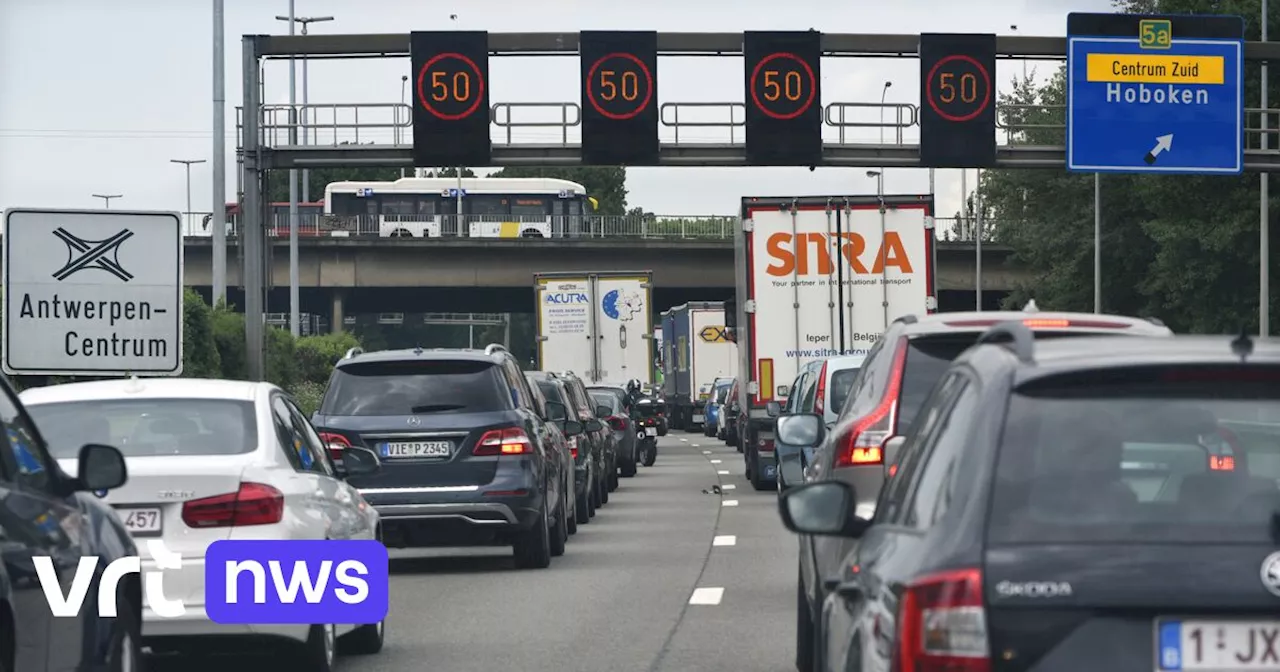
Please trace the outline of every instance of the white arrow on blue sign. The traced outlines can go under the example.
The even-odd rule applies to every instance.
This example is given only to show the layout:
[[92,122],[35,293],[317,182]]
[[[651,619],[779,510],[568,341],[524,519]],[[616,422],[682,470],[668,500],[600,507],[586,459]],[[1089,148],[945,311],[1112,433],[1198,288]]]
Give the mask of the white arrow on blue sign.
[[1243,18],[1222,16],[1156,16],[1072,13],[1068,18],[1067,169],[1078,172],[1190,174],[1239,174],[1243,171],[1244,142],[1243,57]]

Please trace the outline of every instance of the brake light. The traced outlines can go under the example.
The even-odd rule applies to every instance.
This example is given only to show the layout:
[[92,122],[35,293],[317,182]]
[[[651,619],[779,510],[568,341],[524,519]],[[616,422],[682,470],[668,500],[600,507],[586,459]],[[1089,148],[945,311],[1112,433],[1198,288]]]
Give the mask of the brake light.
[[[1068,319],[1028,318],[1020,321],[1030,329],[1079,328],[1110,329],[1126,329],[1132,326],[1123,322],[1089,319],[1072,320]],[[952,327],[969,327],[986,328],[1007,322],[1008,320],[991,319],[947,320],[945,324]]]
[[486,432],[480,439],[473,450],[473,455],[480,456],[511,455],[532,454],[532,442],[524,430],[518,427],[509,428],[497,429]]
[[1235,467],[1235,461],[1234,456],[1228,455],[1209,455],[1209,466],[1210,470],[1227,471],[1234,471]]
[[607,421],[611,429],[619,431],[622,431],[626,429],[626,418],[619,416],[609,416]]
[[246,482],[240,484],[238,491],[184,502],[182,510],[182,520],[189,528],[239,527],[280,523],[283,519],[284,499],[282,492],[269,485]]
[[571,457],[576,460],[579,452],[575,442],[574,444],[570,446]]
[[326,445],[332,459],[337,460],[341,460],[344,449],[353,446],[348,439],[342,435],[325,432],[320,432],[319,437]]
[[775,443],[774,439],[760,437],[757,442],[759,452],[774,452],[775,448]]
[[814,412],[819,415],[824,414],[825,404],[825,397],[826,375],[828,363],[824,362],[818,374],[814,403]]
[[991,663],[988,648],[982,588],[982,575],[979,569],[960,569],[927,576],[909,585],[900,604],[898,621],[899,625],[896,649],[892,667],[895,672],[991,672]]
[[857,420],[844,436],[837,441],[838,450],[835,467],[860,466],[883,464],[884,457],[883,442],[892,435],[896,424],[898,403],[907,350],[906,338],[902,338],[895,353],[886,390],[878,406],[865,416]]
[[1238,366],[1234,367],[1211,367],[1187,369],[1175,369],[1167,372],[1161,377],[1168,382],[1273,382],[1280,381],[1280,367],[1266,367],[1248,368]]

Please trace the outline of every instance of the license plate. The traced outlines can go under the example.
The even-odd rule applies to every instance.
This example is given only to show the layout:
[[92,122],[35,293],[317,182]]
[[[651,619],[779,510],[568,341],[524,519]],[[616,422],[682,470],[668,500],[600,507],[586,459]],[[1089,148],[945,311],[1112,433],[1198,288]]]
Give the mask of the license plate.
[[1243,621],[1161,620],[1156,624],[1157,670],[1161,672],[1206,671],[1220,672],[1237,671],[1280,671],[1280,621]]
[[694,423],[699,423],[704,422],[705,418],[705,416],[701,415],[693,415],[693,419],[692,417]]
[[118,514],[130,534],[136,536],[154,536],[162,533],[162,517],[160,508],[134,508],[132,509],[117,509]]
[[390,442],[381,444],[381,456],[389,458],[437,458],[448,457],[452,454],[453,443],[449,441],[421,441],[417,442]]

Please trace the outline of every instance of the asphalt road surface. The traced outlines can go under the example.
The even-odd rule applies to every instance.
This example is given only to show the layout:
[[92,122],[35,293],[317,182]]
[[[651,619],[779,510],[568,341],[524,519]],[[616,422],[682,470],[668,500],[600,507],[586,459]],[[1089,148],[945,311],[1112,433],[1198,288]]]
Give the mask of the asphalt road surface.
[[[566,553],[545,570],[514,570],[508,548],[392,551],[391,605],[385,647],[379,655],[339,658],[338,672],[491,672],[498,669],[531,672],[782,672],[793,670],[797,543],[778,521],[775,492],[756,492],[744,477],[741,454],[717,440],[675,430],[660,440],[657,464],[625,480],[593,520],[570,538]],[[232,656],[155,665],[160,669],[281,670],[279,658],[266,665]]]

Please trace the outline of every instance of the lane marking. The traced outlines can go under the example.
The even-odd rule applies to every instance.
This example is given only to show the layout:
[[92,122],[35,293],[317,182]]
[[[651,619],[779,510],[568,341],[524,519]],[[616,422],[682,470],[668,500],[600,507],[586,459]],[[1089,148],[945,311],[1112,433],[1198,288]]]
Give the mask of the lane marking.
[[719,459],[713,459],[709,461],[712,464],[719,464],[723,461]]
[[713,538],[713,546],[736,546],[736,535],[720,535]]
[[695,589],[690,598],[688,604],[693,605],[706,605],[710,606],[719,605],[723,597],[724,591],[724,587],[706,587]]
[[736,485],[734,484],[725,484],[721,485],[721,490],[732,490],[736,489]]
[[731,473],[727,470],[719,470],[718,469],[717,474],[722,475],[728,475]]
[[694,443],[693,443],[689,445],[696,448],[701,446],[699,445],[701,444]]
[[712,451],[708,450],[703,450],[701,454],[708,455],[712,454]]
[[739,504],[738,500],[723,500],[722,506],[727,507],[735,507]]
[[682,442],[687,442],[687,439],[682,437],[679,437],[679,440]]

